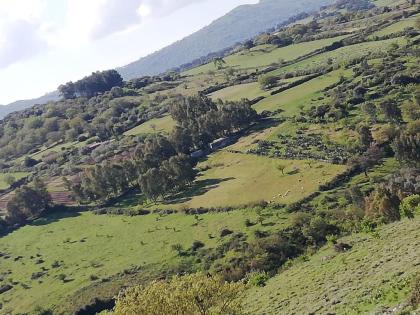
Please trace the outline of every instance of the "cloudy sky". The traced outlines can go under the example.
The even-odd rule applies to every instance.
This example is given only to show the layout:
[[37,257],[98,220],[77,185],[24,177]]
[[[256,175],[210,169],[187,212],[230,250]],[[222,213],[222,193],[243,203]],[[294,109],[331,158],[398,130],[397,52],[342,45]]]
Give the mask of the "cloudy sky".
[[78,79],[94,71],[108,69],[124,65],[161,48],[198,30],[229,11],[238,5],[258,2],[258,0],[0,0],[0,104],[6,104],[19,99],[35,98],[55,89],[59,84]]

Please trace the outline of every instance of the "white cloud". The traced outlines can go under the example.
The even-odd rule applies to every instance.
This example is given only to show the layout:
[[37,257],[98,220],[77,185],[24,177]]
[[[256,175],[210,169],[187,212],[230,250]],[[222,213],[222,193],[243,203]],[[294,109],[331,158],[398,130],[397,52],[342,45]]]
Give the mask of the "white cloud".
[[15,20],[4,23],[4,19],[2,25],[0,25],[0,69],[8,66],[12,64],[34,56],[47,47],[45,40],[38,34],[38,30],[39,25],[25,20]]
[[203,0],[101,0],[68,0],[67,34],[71,34],[72,39],[78,40],[99,39],[115,33],[121,32],[129,28],[140,24],[144,18],[151,17],[161,17],[172,13],[188,5],[202,1]]
[[11,20],[21,20],[32,21],[40,19],[44,10],[45,10],[47,2],[44,0],[0,0],[0,16],[6,17]]
[[46,3],[44,0],[35,0],[29,1],[21,0],[2,0],[0,3],[0,69],[8,66],[12,64],[31,57],[37,54],[48,46],[42,35],[42,23],[41,16]]
[[[75,0],[0,0],[0,69],[12,64],[34,56],[44,50],[62,48],[72,49],[76,47],[80,48],[93,41],[137,27],[146,19],[163,17],[189,5],[204,0]],[[64,11],[62,20],[53,20],[50,10],[54,6],[58,6],[60,10]]]

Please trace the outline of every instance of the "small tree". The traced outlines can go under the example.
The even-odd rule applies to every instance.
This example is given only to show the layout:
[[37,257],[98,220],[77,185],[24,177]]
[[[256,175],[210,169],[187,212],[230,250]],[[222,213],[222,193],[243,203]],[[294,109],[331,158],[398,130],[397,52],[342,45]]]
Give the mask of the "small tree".
[[391,100],[386,100],[382,102],[381,102],[379,106],[380,109],[386,120],[390,122],[399,124],[402,120],[402,114],[400,109],[395,101]]
[[366,201],[366,205],[365,212],[368,218],[375,219],[381,219],[387,222],[391,222],[400,220],[401,216],[400,215],[399,206],[400,202],[397,196],[394,195],[389,191],[383,187],[378,187],[370,196]]
[[223,281],[221,277],[210,277],[204,274],[199,273],[186,276],[177,276],[168,281],[155,281],[146,286],[139,286],[128,289],[117,298],[116,305],[112,314],[119,315],[139,314],[158,315],[168,315],[189,314],[193,315],[224,314],[237,315],[242,314],[242,293],[246,287],[241,283],[230,283]]
[[181,254],[183,251],[183,246],[180,244],[178,243],[173,245],[172,244],[171,249],[177,252],[179,256],[180,254],[181,256]]
[[12,199],[8,202],[7,207],[7,221],[13,224],[18,223],[23,223],[25,220],[34,218],[49,208],[51,204],[51,198],[43,182],[36,178],[32,186],[24,186],[16,190],[16,192]]
[[369,117],[371,122],[376,123],[377,119],[377,110],[376,106],[372,103],[369,102],[362,105],[362,109]]
[[268,89],[272,87],[276,84],[277,80],[276,77],[269,75],[263,75],[259,77],[259,83],[262,89]]
[[369,127],[365,125],[361,125],[363,126],[359,126],[358,131],[359,135],[359,139],[361,146],[365,148],[369,147],[373,140],[372,134]]
[[415,194],[407,197],[403,200],[400,206],[400,213],[402,217],[406,217],[412,219],[416,213],[420,213],[420,195]]
[[12,186],[16,181],[16,178],[15,177],[11,175],[7,175],[5,179],[5,181],[8,186]]
[[420,164],[420,136],[418,133],[414,134],[402,133],[398,137],[394,139],[392,146],[398,160],[402,163],[415,166]]
[[283,164],[279,164],[278,166],[277,164],[277,169],[282,172],[282,175],[285,175],[284,172],[287,166]]
[[223,69],[223,68],[226,63],[227,62],[223,59],[225,58],[217,57],[213,59],[214,66],[219,70]]

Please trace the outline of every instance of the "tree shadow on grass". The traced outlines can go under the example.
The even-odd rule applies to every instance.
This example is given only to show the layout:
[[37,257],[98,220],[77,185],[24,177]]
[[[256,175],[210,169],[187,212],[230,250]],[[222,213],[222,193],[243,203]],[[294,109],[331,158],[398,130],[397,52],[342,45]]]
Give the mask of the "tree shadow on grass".
[[280,126],[284,121],[284,120],[277,118],[265,118],[263,119],[262,119],[257,123],[249,128],[241,132],[240,136],[243,137],[247,136],[264,131],[269,128],[276,127]]
[[64,219],[77,217],[80,216],[80,211],[75,209],[76,210],[67,209],[66,210],[62,210],[54,212],[51,212],[40,218],[28,223],[28,225],[33,226],[43,226],[58,222]]
[[233,176],[228,178],[218,179],[213,179],[199,180],[194,183],[191,188],[190,188],[185,191],[171,197],[171,199],[161,202],[166,205],[171,205],[175,204],[184,203],[190,201],[195,197],[203,195],[209,191],[218,187],[219,187],[219,184],[235,179]]
[[127,208],[131,208],[139,205],[144,203],[147,199],[141,191],[136,189],[137,190],[132,190],[129,192],[121,196],[110,201],[105,206],[112,207]]

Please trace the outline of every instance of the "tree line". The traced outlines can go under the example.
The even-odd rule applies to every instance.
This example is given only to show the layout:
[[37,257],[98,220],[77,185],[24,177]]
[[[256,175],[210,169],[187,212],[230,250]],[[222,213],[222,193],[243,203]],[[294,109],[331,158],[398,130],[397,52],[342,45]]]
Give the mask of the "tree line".
[[78,81],[74,82],[69,82],[65,84],[59,86],[58,90],[63,98],[68,99],[73,99],[79,96],[89,98],[102,93],[109,91],[114,87],[121,87],[123,84],[123,80],[120,74],[115,70],[106,70],[108,71],[95,72],[88,76]]
[[[45,184],[39,178],[35,178],[32,185],[25,185],[17,189],[9,202],[8,201],[7,207],[6,224],[11,225],[16,224],[20,224],[38,217],[52,206],[52,201]],[[1,228],[1,221],[0,226]]]
[[196,175],[194,164],[189,155],[192,151],[207,148],[210,142],[221,136],[228,136],[234,132],[246,127],[259,117],[247,101],[235,102],[217,103],[204,96],[200,95],[186,98],[180,97],[173,102],[170,109],[173,118],[178,124],[169,136],[159,135],[151,135],[137,146],[129,159],[123,162],[107,162],[84,171],[80,181],[73,183],[65,179],[68,187],[79,202],[105,202],[122,195],[131,189],[140,190],[146,198],[155,202],[160,198],[164,199],[168,196],[183,190],[192,183]]

